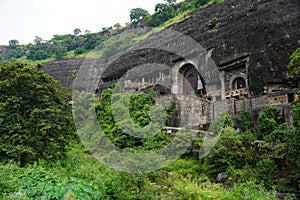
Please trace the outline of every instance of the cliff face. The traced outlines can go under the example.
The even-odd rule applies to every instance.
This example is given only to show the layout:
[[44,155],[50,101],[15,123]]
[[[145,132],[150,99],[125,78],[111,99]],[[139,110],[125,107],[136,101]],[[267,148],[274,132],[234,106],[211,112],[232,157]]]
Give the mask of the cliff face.
[[[264,86],[271,86],[274,84],[287,84],[287,67],[289,57],[297,46],[297,42],[300,38],[300,1],[296,0],[242,0],[238,1],[232,0],[228,0],[220,4],[209,7],[207,9],[195,13],[189,18],[171,27],[188,35],[197,41],[207,49],[213,49],[212,57],[218,66],[225,63],[240,57],[240,56],[248,54],[250,59],[248,73],[250,90],[255,94],[260,94],[263,90]],[[214,24],[216,24],[213,28],[208,26],[208,22],[215,18]]]
[[0,55],[2,56],[6,56],[8,53],[10,49],[9,50],[9,46],[0,46]]
[[68,58],[70,59],[65,59],[47,62],[45,63],[43,68],[42,69],[44,72],[54,77],[54,79],[59,80],[64,86],[71,87],[72,84],[78,70],[79,70],[80,66],[84,59],[76,59]]
[[[188,18],[178,23],[174,24],[169,28],[183,33],[189,36],[198,42],[206,49],[212,51],[212,57],[216,64],[221,68],[228,63],[245,56],[249,57],[248,70],[248,79],[249,89],[253,95],[258,95],[263,93],[267,89],[280,85],[284,87],[291,87],[292,80],[289,80],[287,74],[287,66],[289,58],[292,52],[297,46],[297,42],[300,38],[300,4],[299,0],[225,0],[225,2],[211,6],[205,9],[195,12]],[[102,78],[107,88],[116,78],[121,77],[127,70],[142,63],[162,63],[170,66],[174,61],[175,57],[168,53],[155,50],[144,50],[133,52],[116,60],[112,66],[104,74]],[[44,71],[60,81],[66,86],[70,86],[83,59],[65,59],[61,60],[45,63]]]

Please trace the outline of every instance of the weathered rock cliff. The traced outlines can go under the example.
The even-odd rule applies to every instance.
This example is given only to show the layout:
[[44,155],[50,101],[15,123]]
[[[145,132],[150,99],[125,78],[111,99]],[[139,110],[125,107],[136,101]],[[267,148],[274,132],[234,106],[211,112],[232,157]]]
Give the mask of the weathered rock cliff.
[[[207,50],[211,50],[213,59],[219,68],[225,64],[245,56],[249,57],[248,77],[249,89],[252,95],[260,95],[267,89],[280,85],[283,87],[291,87],[294,81],[289,79],[287,75],[287,66],[289,58],[292,52],[297,46],[297,42],[300,38],[300,4],[299,0],[225,0],[225,2],[211,6],[205,9],[196,12],[186,19],[169,27],[171,29],[179,31],[189,36],[198,42]],[[147,48],[146,50],[136,51],[119,58],[104,74],[102,78],[106,83],[102,86],[108,87],[115,79],[120,77],[129,69],[142,63],[162,63],[170,65],[179,57],[172,57],[169,53]],[[84,59],[65,59],[61,60],[45,63],[44,71],[60,81],[66,86],[70,86],[79,67]]]

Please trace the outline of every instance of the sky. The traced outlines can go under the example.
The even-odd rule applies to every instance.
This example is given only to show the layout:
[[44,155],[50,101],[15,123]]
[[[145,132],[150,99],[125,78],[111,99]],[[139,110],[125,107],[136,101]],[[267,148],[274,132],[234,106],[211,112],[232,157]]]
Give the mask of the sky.
[[155,4],[165,2],[162,0],[0,0],[0,45],[8,45],[9,40],[15,39],[19,41],[19,44],[25,44],[32,43],[36,36],[38,36],[45,40],[50,40],[53,35],[72,34],[75,28],[79,28],[83,34],[85,30],[89,30],[92,32],[99,32],[104,27],[112,26],[117,23],[125,26],[125,23],[130,21],[129,15],[132,8],[143,8],[153,15]]

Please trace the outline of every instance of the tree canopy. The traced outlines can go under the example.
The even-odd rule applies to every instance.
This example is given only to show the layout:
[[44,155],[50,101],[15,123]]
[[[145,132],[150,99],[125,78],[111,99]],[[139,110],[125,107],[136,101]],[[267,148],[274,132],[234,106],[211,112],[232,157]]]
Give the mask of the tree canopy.
[[0,150],[1,160],[12,159],[16,160],[22,163],[42,158],[49,159],[58,157],[62,155],[69,138],[73,137],[73,125],[70,107],[68,104],[68,98],[66,90],[59,86],[57,82],[51,77],[45,74],[35,66],[23,63],[16,62],[0,65],[0,120]]
[[148,11],[144,9],[140,8],[135,8],[131,10],[130,13],[130,18],[131,22],[137,22],[143,19],[144,17],[149,15]]

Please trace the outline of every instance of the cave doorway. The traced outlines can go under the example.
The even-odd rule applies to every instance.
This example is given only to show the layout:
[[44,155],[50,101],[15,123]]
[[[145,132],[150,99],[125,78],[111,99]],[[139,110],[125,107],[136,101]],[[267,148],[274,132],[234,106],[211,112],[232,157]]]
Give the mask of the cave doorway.
[[196,68],[191,64],[186,64],[182,66],[179,71],[180,73],[180,77],[182,84],[182,93],[187,94],[195,95],[201,97],[202,97],[205,95],[206,95],[205,83],[202,77]]
[[239,77],[235,79],[232,84],[232,89],[234,90],[246,88],[246,82],[244,78],[243,77]]

